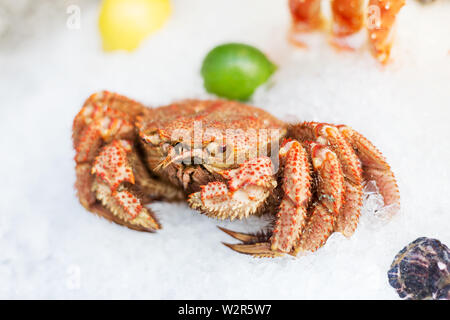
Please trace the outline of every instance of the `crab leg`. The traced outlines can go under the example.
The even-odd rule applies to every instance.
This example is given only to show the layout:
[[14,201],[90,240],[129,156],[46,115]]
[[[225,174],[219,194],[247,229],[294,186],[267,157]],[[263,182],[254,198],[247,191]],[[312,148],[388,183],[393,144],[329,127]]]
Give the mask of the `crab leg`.
[[381,63],[386,63],[389,59],[393,38],[393,29],[396,17],[398,13],[405,3],[405,0],[369,0],[368,21],[367,25],[372,53]]
[[289,6],[293,22],[289,37],[290,41],[295,45],[300,47],[304,47],[305,45],[301,40],[296,39],[296,35],[307,32],[320,29],[324,26],[324,21],[321,12],[320,4],[321,0],[289,0]]
[[393,209],[398,210],[400,203],[400,194],[395,177],[390,167],[382,154],[372,143],[359,133],[347,126],[339,126],[339,129],[345,138],[351,143],[363,165],[363,175],[366,181],[371,180],[375,181],[384,200],[385,206],[397,207]]
[[[302,225],[293,227],[286,224],[279,227],[284,218],[294,218],[293,212],[285,212],[281,206],[276,225],[277,227],[289,232],[288,235],[292,237],[290,234],[291,230],[296,230],[296,239],[295,244],[291,242],[281,250],[273,246],[276,233],[272,237],[272,247],[267,243],[259,242],[268,236],[264,234],[250,235],[235,232],[221,228],[225,232],[236,239],[240,240],[245,244],[227,245],[227,246],[238,252],[250,254],[260,257],[272,257],[281,255],[282,251],[295,255],[299,252],[310,251],[315,251],[324,244],[333,231],[335,219],[339,212],[343,203],[344,185],[344,180],[339,161],[335,153],[325,146],[314,143],[310,143],[308,147],[311,152],[313,167],[318,177],[319,182],[317,199],[313,205],[309,217],[303,216]],[[298,165],[294,167],[305,169]],[[309,190],[307,187],[304,191]]]
[[333,21],[332,28],[332,33],[333,37],[332,44],[336,45],[338,48],[347,49],[353,49],[361,44],[355,43],[355,35],[362,29],[364,21],[363,6],[364,0],[332,0],[331,5]]
[[364,19],[363,10],[362,6],[364,2],[361,0],[332,0],[331,5],[333,20],[333,34],[338,37],[348,36],[357,32],[362,28]]
[[325,146],[314,143],[310,143],[310,148],[313,166],[315,171],[318,175],[318,186],[317,199],[314,205],[309,219],[305,227],[302,231],[299,239],[292,254],[296,255],[300,252],[310,251],[314,251],[323,246],[329,236],[333,233],[335,221],[343,204],[344,198],[344,178],[339,161],[335,153]]
[[320,0],[289,0],[289,6],[291,14],[293,19],[294,27],[304,30],[313,30],[322,27],[323,21],[321,13]]
[[362,179],[360,162],[352,147],[338,129],[334,126],[329,124],[312,122],[306,122],[291,127],[291,132],[294,137],[298,139],[309,139],[313,136],[319,144],[329,145],[336,154],[341,164],[342,171],[345,178],[344,187],[345,185],[344,199],[344,203],[336,220],[335,225],[335,230],[349,237],[353,234],[358,224],[362,202]]
[[80,154],[84,148],[91,151],[91,157],[98,145],[94,142],[101,138],[108,142],[113,138],[120,139],[129,139],[134,137],[134,128],[132,123],[134,118],[144,114],[146,111],[145,107],[134,101],[123,96],[106,91],[102,91],[91,95],[86,101],[82,108],[75,118],[73,125],[73,140],[75,149],[77,152],[77,162],[92,160],[92,157],[82,158]]
[[310,167],[308,157],[306,151],[299,142],[294,140],[286,144],[280,151],[281,158],[284,158],[284,167],[283,186],[284,196],[277,214],[277,218],[271,239],[271,247],[272,251],[290,252],[292,248],[299,236],[299,231],[304,228],[307,212],[307,208],[311,195],[310,188],[311,184]]
[[[73,127],[73,142],[76,153],[75,157],[76,165],[76,173],[77,179],[75,184],[81,204],[88,209],[95,204],[96,199],[94,193],[92,193],[91,188],[93,181],[93,177],[91,174],[92,163],[99,150],[104,143],[110,141],[114,138],[123,139],[133,139],[134,135],[134,129],[131,123],[131,118],[128,114],[117,109],[112,108],[109,106],[123,106],[112,98],[114,95],[108,92],[100,92],[90,96],[74,120]],[[127,99],[119,96],[119,100]]]
[[228,219],[232,220],[236,218],[242,219],[257,213],[264,205],[271,192],[276,186],[271,160],[267,157],[260,157],[241,164],[239,168],[225,171],[221,174],[227,180],[227,184],[219,181],[211,182],[201,187],[201,191],[191,194],[188,199],[189,205],[207,215],[219,219]]
[[277,214],[275,224],[272,235],[268,241],[260,242],[255,242],[262,238],[257,235],[253,236],[233,232],[228,230],[224,231],[236,238],[244,241],[244,243],[231,245],[227,244],[227,246],[238,252],[252,255],[258,257],[273,257],[282,255],[284,253],[289,253],[298,240],[300,233],[306,222],[308,204],[311,197],[310,187],[311,181],[309,162],[306,151],[299,142],[294,140],[286,143],[280,150],[280,157],[284,163],[283,189],[284,195]]

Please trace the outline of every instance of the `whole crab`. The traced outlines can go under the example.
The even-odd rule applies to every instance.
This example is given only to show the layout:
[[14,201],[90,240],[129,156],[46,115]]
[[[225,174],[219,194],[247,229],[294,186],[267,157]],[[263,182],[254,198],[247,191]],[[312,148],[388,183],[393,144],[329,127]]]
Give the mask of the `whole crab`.
[[[356,39],[362,30],[366,19],[366,25],[369,38],[369,45],[373,56],[382,63],[386,63],[389,59],[393,38],[393,33],[396,17],[400,10],[405,5],[405,0],[369,0],[367,10],[367,19],[364,18],[363,0],[331,0],[332,22],[331,30],[332,36],[332,44],[343,49],[354,49],[359,41]],[[293,22],[290,40],[297,45],[304,46],[304,42],[297,40],[296,35],[323,29],[326,24],[321,12],[321,0],[289,0],[289,6]]]
[[73,140],[76,153],[76,187],[81,204],[88,210],[117,223],[136,230],[153,232],[161,228],[153,212],[143,205],[154,200],[179,201],[187,199],[189,206],[211,217],[222,219],[246,218],[250,215],[269,213],[274,215],[273,227],[268,231],[255,234],[245,234],[221,229],[243,243],[226,245],[236,251],[260,257],[272,257],[319,249],[335,230],[348,237],[352,235],[358,223],[362,201],[363,180],[371,180],[376,182],[385,204],[395,211],[399,205],[399,192],[393,173],[380,152],[360,134],[349,127],[313,122],[286,124],[263,110],[236,102],[188,100],[157,108],[148,108],[126,97],[104,91],[90,96],[73,122]]

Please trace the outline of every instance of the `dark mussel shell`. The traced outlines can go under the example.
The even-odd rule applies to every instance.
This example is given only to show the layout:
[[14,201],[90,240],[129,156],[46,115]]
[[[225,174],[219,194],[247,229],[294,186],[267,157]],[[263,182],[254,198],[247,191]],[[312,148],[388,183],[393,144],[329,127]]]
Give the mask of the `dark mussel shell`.
[[425,299],[439,299],[450,300],[450,252],[447,246],[441,243],[439,240],[421,237],[408,245],[397,254],[388,272],[389,284],[394,287],[401,298],[418,300]]

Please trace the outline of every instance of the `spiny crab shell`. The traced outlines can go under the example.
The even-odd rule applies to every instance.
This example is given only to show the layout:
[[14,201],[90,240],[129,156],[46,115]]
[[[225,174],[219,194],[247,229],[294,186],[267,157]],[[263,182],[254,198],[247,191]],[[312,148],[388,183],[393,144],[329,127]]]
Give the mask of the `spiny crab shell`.
[[375,182],[387,208],[394,214],[399,208],[399,192],[394,175],[382,154],[363,136],[349,127],[314,122],[284,123],[263,110],[237,102],[188,100],[157,108],[148,108],[126,97],[104,91],[91,96],[75,118],[73,128],[77,180],[75,184],[81,204],[90,211],[115,222],[140,231],[155,231],[161,228],[153,212],[144,205],[154,200],[177,201],[187,200],[189,206],[208,216],[220,219],[241,219],[252,215],[266,213],[274,216],[272,227],[262,233],[245,234],[223,229],[226,233],[243,243],[226,245],[233,250],[258,257],[272,257],[318,250],[333,232],[340,232],[350,238],[358,223],[362,201],[363,182],[371,180]]
[[[200,190],[201,186],[221,178],[220,173],[227,169],[235,168],[245,160],[251,158],[253,153],[270,155],[272,147],[276,148],[279,142],[286,134],[286,125],[281,121],[261,109],[249,106],[244,106],[240,103],[220,100],[212,101],[186,100],[171,105],[149,110],[148,114],[137,119],[136,125],[139,130],[139,135],[144,142],[143,146],[147,155],[147,164],[152,172],[163,178],[169,179],[171,183],[180,187],[189,193]],[[254,130],[253,134],[249,134],[250,130]]]

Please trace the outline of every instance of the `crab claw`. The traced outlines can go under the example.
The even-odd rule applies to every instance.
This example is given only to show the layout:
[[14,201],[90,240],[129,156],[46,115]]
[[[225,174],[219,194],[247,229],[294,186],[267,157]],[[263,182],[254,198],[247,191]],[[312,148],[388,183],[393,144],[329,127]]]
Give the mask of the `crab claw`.
[[227,183],[217,181],[209,183],[201,187],[201,191],[191,194],[187,200],[191,208],[196,209],[209,216],[220,219],[228,219],[232,220],[236,218],[242,219],[257,213],[263,208],[270,193],[277,185],[274,176],[271,160],[267,157],[259,157],[244,163],[239,168],[226,171],[222,173],[223,177],[228,180]]
[[[129,185],[135,184],[135,178],[128,160],[128,155],[132,150],[131,144],[125,140],[115,140],[110,144],[105,146],[95,160],[92,172],[95,176],[95,181],[92,187],[97,199],[101,201],[104,207],[108,209],[116,218],[111,220],[122,224],[135,226],[134,229],[141,229],[147,231],[154,231],[161,228],[161,227],[150,210],[144,207],[142,201]],[[100,212],[101,216],[106,216]]]

